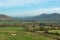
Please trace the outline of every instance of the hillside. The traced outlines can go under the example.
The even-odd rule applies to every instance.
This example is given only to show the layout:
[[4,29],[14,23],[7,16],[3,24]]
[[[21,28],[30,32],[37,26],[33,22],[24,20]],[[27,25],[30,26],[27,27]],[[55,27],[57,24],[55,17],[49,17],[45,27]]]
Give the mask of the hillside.
[[0,21],[15,21],[17,20],[9,16],[2,14],[0,14]]
[[47,22],[59,22],[60,20],[60,14],[56,13],[51,13],[53,14],[45,14],[39,15],[33,18],[37,20],[35,21]]
[[58,23],[59,22],[60,24],[60,14],[58,13],[53,13],[51,14],[43,14],[31,17],[26,17],[20,18],[21,20],[26,21],[32,21],[43,22],[55,22],[53,23],[57,22]]

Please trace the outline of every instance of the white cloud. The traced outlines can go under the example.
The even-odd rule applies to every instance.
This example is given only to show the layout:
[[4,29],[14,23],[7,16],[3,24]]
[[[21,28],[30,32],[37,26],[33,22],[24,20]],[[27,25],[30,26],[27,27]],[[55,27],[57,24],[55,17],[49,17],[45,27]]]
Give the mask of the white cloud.
[[58,8],[50,8],[42,9],[38,10],[42,12],[40,13],[54,13],[54,12],[56,13],[60,13],[60,8],[56,7]]
[[29,4],[34,4],[44,2],[41,0],[0,0],[0,6],[18,6],[16,5],[21,6],[23,6]]
[[39,15],[44,13],[48,14],[55,13],[60,13],[60,8],[48,8],[44,9],[39,9],[26,12],[25,12],[22,14],[26,13],[27,15],[34,16]]
[[[52,4],[50,3],[55,4],[59,5],[56,3],[60,3],[60,1],[58,0],[0,0],[0,8],[1,6],[5,7],[9,7],[20,6],[25,6],[30,4],[34,4],[35,6],[40,7],[40,3],[42,6],[42,3],[45,3],[50,4],[48,3]],[[55,12],[60,13],[60,8],[56,7],[57,8],[52,8],[46,7],[48,8],[43,8],[34,10],[30,10],[25,12],[18,12],[19,17],[21,15],[22,16],[27,15],[31,15],[29,16],[33,15],[31,16],[35,15],[38,15],[44,13],[54,13]],[[8,16],[9,15],[14,15],[15,15],[16,17],[17,13],[11,14],[10,13],[8,15],[8,13],[7,11]],[[2,11],[2,13],[3,13],[3,12]],[[4,13],[5,13],[5,12],[4,11]],[[19,13],[20,13],[20,14],[19,15]]]
[[60,7],[58,8],[45,8],[47,9],[43,8],[35,10],[26,11],[22,12],[16,12],[12,13],[6,12],[8,13],[2,12],[0,12],[1,13],[6,14],[12,16],[34,16],[39,15],[44,13],[48,14],[55,13],[60,13]]
[[40,6],[38,4],[49,2],[50,4],[51,2],[56,3],[60,2],[59,0],[0,0],[0,6],[4,6],[8,7],[13,6],[25,6],[31,4],[35,4],[33,5]]
[[19,12],[12,14],[9,15],[20,16],[34,16],[39,15],[44,13],[48,14],[55,13],[60,13],[60,8],[49,8],[45,9],[40,9],[28,11],[23,12]]

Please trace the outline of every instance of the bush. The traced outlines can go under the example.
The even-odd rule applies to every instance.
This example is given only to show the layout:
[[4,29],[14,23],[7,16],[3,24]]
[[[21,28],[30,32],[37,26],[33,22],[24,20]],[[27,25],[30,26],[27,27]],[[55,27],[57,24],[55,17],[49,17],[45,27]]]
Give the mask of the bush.
[[39,31],[40,30],[40,26],[39,25],[35,25],[34,28],[35,31]]
[[25,27],[25,31],[32,32],[34,31],[33,27],[30,25],[26,25]]
[[40,27],[40,31],[44,31],[46,29],[44,27]]

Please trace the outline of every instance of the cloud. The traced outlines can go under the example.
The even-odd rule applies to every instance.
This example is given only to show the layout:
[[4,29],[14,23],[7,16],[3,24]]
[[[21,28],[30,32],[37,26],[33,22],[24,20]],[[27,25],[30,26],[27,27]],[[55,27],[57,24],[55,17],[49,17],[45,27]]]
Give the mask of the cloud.
[[21,12],[20,11],[16,12],[18,11],[14,12],[0,12],[0,13],[12,16],[34,16],[46,13],[47,14],[56,13],[60,13],[60,7],[55,8],[57,7],[53,8],[42,8],[34,10],[32,10],[28,11],[30,10]]
[[[3,13],[4,11],[5,15],[7,13],[9,15],[13,15],[11,16],[15,15],[16,17],[16,15],[21,16],[25,16],[23,15],[27,16],[26,15],[32,16],[30,15],[34,16],[32,15],[38,15],[44,13],[51,13],[55,12],[60,13],[60,7],[59,3],[60,5],[60,0],[0,0],[0,11],[3,11],[1,12],[0,13]],[[1,9],[1,7],[2,7],[2,8]],[[14,7],[15,7],[15,8],[14,9]],[[18,7],[19,7],[19,8],[18,9]],[[56,8],[53,8],[54,7]],[[4,8],[5,8],[5,9],[4,10]],[[24,10],[24,11],[23,12],[23,10]]]
[[60,6],[59,8],[57,7],[55,8],[50,8],[42,9],[38,10],[42,12],[40,13],[60,13]]
[[55,4],[60,3],[60,0],[0,0],[0,6],[6,7],[10,7],[19,6],[29,6],[33,4],[33,5],[38,6],[43,4],[41,3],[45,3],[49,4],[50,3]]
[[51,13],[55,12],[60,13],[60,6],[59,8],[57,7],[55,8],[51,8],[41,9],[39,10],[43,13]]
[[60,13],[60,8],[45,8],[47,9],[43,8],[41,9],[34,10],[26,12],[25,12],[22,14],[26,13],[27,15],[34,16],[46,13],[47,14],[56,13]]
[[0,6],[24,6],[30,4],[35,4],[43,2],[42,0],[0,0]]
[[48,9],[43,8],[43,9],[31,10],[31,11],[19,12],[11,14],[8,15],[11,15],[14,16],[12,15],[17,16],[34,16],[46,13],[47,14],[56,13],[60,13],[60,8],[46,8]]

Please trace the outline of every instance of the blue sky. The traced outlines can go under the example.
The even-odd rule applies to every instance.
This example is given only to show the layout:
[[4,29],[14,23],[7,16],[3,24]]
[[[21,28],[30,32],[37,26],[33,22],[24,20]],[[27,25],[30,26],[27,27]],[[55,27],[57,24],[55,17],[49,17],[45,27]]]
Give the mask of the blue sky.
[[5,14],[11,16],[22,16],[20,17],[25,16],[34,16],[39,15],[43,13],[54,13],[55,12],[60,13],[60,0],[0,0],[0,14]]

